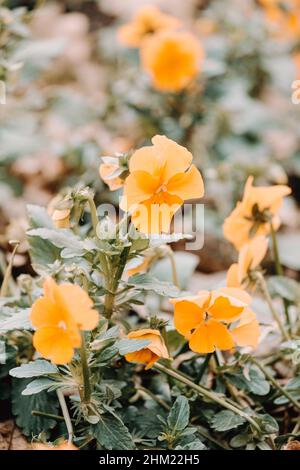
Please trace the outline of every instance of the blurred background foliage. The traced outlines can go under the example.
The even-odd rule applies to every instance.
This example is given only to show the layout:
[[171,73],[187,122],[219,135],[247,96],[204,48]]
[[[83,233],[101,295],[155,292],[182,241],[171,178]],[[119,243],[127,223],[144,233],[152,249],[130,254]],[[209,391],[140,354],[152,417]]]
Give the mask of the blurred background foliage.
[[[300,77],[300,25],[292,21],[291,14],[300,15],[296,1],[234,0],[217,0],[153,0],[94,0],[32,1],[9,0],[0,2],[0,79],[6,83],[6,105],[0,105],[0,240],[3,251],[1,264],[5,264],[5,253],[10,250],[8,241],[15,238],[22,241],[15,263],[15,271],[26,273],[29,269],[25,237],[26,223],[26,203],[47,205],[62,188],[80,183],[91,185],[96,192],[98,201],[118,201],[118,193],[111,193],[99,177],[100,157],[130,150],[148,143],[154,134],[161,133],[188,147],[204,175],[206,184],[205,209],[206,243],[201,253],[199,269],[205,272],[215,272],[227,268],[232,259],[231,248],[222,240],[221,225],[241,193],[247,176],[253,174],[257,184],[290,184],[293,190],[293,198],[288,199],[283,209],[284,232],[280,237],[287,248],[284,263],[296,277],[300,268],[300,254],[298,261],[291,240],[299,240],[300,162],[300,106],[292,103],[292,83]],[[179,93],[163,93],[154,89],[141,66],[137,49],[128,49],[119,43],[117,33],[119,27],[130,20],[139,7],[149,3],[157,5],[165,12],[178,17],[186,30],[197,36],[205,51],[205,61],[197,79],[192,86]]]

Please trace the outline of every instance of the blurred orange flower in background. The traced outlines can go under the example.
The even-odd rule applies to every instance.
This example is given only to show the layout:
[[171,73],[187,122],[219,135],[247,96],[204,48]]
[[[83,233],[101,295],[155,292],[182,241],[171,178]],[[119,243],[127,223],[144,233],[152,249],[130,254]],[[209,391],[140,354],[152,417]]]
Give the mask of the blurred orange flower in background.
[[[243,290],[231,288],[220,288],[222,289],[211,291],[200,291],[196,296],[169,300],[174,306],[174,322],[176,330],[186,338],[189,342],[189,346],[192,351],[202,354],[212,352],[216,349],[223,350],[229,350],[236,345],[243,346],[247,345],[255,347],[257,343],[259,335],[259,327],[254,313],[248,309],[248,305],[251,300],[250,296]],[[239,322],[230,330],[227,326],[237,321]]]
[[232,212],[225,220],[223,227],[224,236],[228,240],[239,250],[244,244],[249,242],[254,236],[265,235],[269,235],[271,228],[270,223],[276,231],[280,225],[280,220],[277,214],[283,202],[283,198],[291,193],[291,189],[287,186],[283,185],[279,185],[264,187],[253,187],[253,178],[251,175],[247,180],[242,201],[238,202],[235,209]]
[[124,186],[124,194],[120,206],[126,212],[132,212],[132,221],[136,228],[144,233],[160,233],[169,231],[171,220],[174,214],[186,200],[203,197],[204,187],[202,177],[198,169],[192,163],[193,156],[188,150],[164,136],[158,135],[152,138],[153,145],[144,147],[134,152],[129,162],[129,169],[130,175],[126,178]]
[[187,87],[191,82],[199,74],[204,58],[204,51],[198,39],[193,35],[187,32],[165,31],[153,36],[143,42],[141,49],[141,58],[144,69],[150,74],[152,81],[154,87],[161,91],[168,92],[177,92]]
[[159,10],[156,6],[148,4],[141,7],[134,16],[131,22],[119,28],[118,35],[119,41],[123,44],[132,47],[140,47],[144,39],[150,35],[169,29],[174,29],[180,26],[180,21],[176,18],[170,15],[165,14]]
[[158,359],[163,358],[168,359],[169,355],[163,339],[159,331],[160,330],[148,329],[140,329],[142,330],[133,331],[129,333],[127,337],[130,339],[137,339],[148,340],[151,342],[146,347],[138,351],[126,354],[125,357],[128,362],[146,364],[145,370],[149,370]]
[[92,309],[93,303],[86,292],[79,285],[67,284],[57,285],[52,278],[48,278],[44,283],[44,296],[34,302],[31,310],[30,317],[32,324],[37,330],[34,334],[33,339],[33,344],[35,348],[44,358],[48,359],[57,364],[65,364],[71,361],[74,353],[74,348],[80,347],[81,341],[80,330],[93,330],[97,325],[99,317],[97,311]]
[[227,273],[227,287],[242,287],[247,281],[247,277],[251,275],[251,271],[258,267],[261,262],[264,258],[267,252],[268,248],[268,240],[263,236],[258,236],[253,239],[248,243],[242,246],[239,252],[238,262],[231,265]]

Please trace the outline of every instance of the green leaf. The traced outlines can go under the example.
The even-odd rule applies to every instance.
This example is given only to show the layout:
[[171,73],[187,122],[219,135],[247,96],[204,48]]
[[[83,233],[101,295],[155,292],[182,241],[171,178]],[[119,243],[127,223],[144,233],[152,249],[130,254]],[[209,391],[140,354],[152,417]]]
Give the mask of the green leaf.
[[[196,268],[199,263],[199,257],[191,253],[178,251],[174,253],[174,259],[177,270],[178,277],[180,286],[183,289],[187,288],[188,283]],[[151,267],[151,274],[161,281],[171,282],[173,278],[172,271],[172,267],[170,261],[171,260],[167,257],[160,260]]]
[[123,339],[115,343],[116,348],[117,347],[120,354],[123,355],[137,351],[138,351],[146,347],[150,344],[150,341],[148,340],[127,339],[126,339]]
[[27,396],[29,395],[22,395],[22,391],[28,384],[31,381],[27,379],[13,379],[12,394],[12,410],[13,414],[16,418],[16,423],[18,427],[20,427],[24,435],[29,436],[37,435],[43,430],[48,435],[47,431],[54,428],[57,424],[56,420],[51,419],[38,416],[32,416],[31,412],[34,410],[52,414],[58,414],[59,404],[55,393],[42,392],[38,394]]
[[31,395],[39,393],[52,387],[57,383],[47,378],[38,378],[29,383],[24,390],[23,389],[22,395]]
[[217,431],[222,432],[229,431],[227,430],[233,429],[245,423],[245,418],[242,417],[229,410],[223,410],[218,413],[212,418],[211,423],[211,427]]
[[199,440],[201,439],[194,439],[193,441],[181,446],[182,445],[177,445],[175,448],[175,450],[205,450],[207,449],[205,445]]
[[29,319],[30,309],[3,309],[0,315],[0,334],[8,331],[17,330],[21,330],[25,329],[28,330],[32,330],[33,328]]
[[189,420],[190,410],[188,401],[186,397],[182,396],[178,396],[169,413],[167,420],[169,427],[174,431],[180,431],[184,429],[189,424]]
[[134,449],[134,444],[131,436],[127,428],[122,421],[117,415],[109,413],[101,414],[98,423],[91,427],[92,433],[101,447],[108,450],[130,450]]
[[143,291],[152,291],[162,296],[171,297],[177,297],[180,293],[178,288],[172,284],[168,282],[164,282],[157,279],[150,274],[136,274],[130,277],[127,284],[135,287]]
[[47,211],[45,208],[37,205],[27,205],[27,210],[30,226],[32,228],[40,228],[42,227],[51,229],[55,227],[54,226],[52,220]]
[[58,368],[53,364],[45,360],[39,359],[26,364],[22,364],[21,366],[14,368],[10,371],[10,375],[17,378],[22,378],[37,377],[45,375],[55,374],[59,372]]
[[290,301],[296,304],[300,304],[300,284],[294,280],[283,276],[273,276],[268,279],[268,284],[270,291],[273,295],[277,295]]

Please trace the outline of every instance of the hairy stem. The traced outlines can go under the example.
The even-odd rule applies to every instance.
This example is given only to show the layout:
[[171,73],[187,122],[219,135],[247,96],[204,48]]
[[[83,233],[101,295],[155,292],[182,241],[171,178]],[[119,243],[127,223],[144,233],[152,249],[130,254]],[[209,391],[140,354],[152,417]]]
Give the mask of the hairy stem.
[[16,253],[19,246],[19,242],[17,242],[14,247],[10,260],[6,269],[1,287],[0,294],[1,297],[5,297],[8,295],[9,289],[9,284],[12,272],[13,263],[14,257]]

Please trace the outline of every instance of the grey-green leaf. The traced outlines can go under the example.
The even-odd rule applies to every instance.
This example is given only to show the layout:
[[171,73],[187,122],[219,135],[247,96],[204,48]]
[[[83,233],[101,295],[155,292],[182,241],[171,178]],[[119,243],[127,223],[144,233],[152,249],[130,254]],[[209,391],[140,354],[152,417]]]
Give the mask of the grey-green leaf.
[[54,381],[47,378],[38,378],[29,383],[24,390],[23,389],[22,395],[31,395],[39,393],[52,387],[55,383]]
[[98,443],[102,448],[109,450],[130,450],[134,449],[134,444],[131,436],[127,428],[122,421],[122,420],[115,415],[106,413],[101,415],[98,423],[91,427],[92,432]]
[[148,340],[127,339],[126,339],[124,339],[115,343],[115,345],[118,349],[120,354],[123,355],[137,351],[138,351],[146,347],[150,344],[150,341]]

